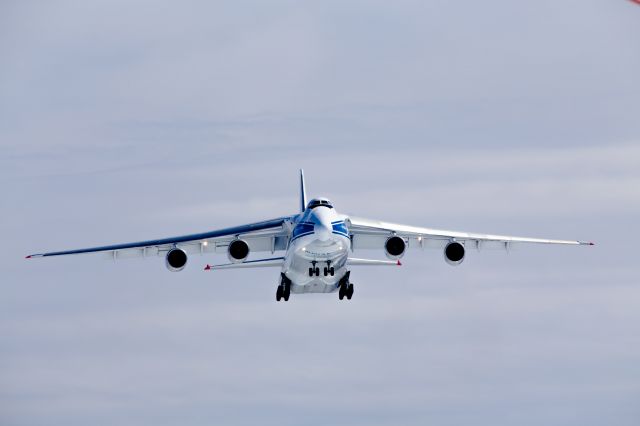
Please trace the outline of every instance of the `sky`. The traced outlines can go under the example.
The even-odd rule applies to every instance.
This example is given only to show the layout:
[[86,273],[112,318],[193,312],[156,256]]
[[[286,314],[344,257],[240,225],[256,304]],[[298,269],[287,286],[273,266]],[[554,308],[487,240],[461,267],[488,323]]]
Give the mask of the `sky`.
[[[5,425],[325,425],[637,425],[640,418],[640,288],[637,249],[640,199],[640,7],[626,0],[452,1],[183,1],[5,1],[0,2],[0,325],[0,424]],[[401,268],[354,268],[355,298],[341,303],[336,295],[293,295],[288,303],[275,303],[277,273],[271,270],[202,272],[205,264],[226,259],[224,255],[191,256],[184,272],[169,273],[162,258],[111,262],[93,256],[24,260],[26,254],[201,232],[295,213],[298,206],[297,170],[304,167],[309,195],[330,197],[339,212],[411,225],[479,232],[596,241],[596,247],[522,247],[509,251],[470,252],[461,267],[449,267],[439,251],[408,252]],[[358,255],[383,258],[383,248]]]

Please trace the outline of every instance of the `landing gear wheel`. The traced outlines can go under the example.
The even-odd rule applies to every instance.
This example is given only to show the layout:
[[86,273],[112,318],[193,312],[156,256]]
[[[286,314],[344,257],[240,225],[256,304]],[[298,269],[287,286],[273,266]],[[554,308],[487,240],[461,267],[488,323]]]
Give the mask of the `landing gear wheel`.
[[309,270],[309,276],[313,277],[311,276],[313,276],[315,271],[314,268],[310,267]]
[[331,276],[335,276],[334,275],[335,272],[334,267],[330,267],[329,269],[329,273]]
[[[339,282],[339,300],[343,300],[345,296],[350,299],[353,293],[353,286],[349,283],[350,275],[350,271],[346,271],[346,272]],[[351,287],[351,290],[348,288]],[[332,269],[334,268],[329,268]]]
[[291,290],[291,280],[284,274],[286,273],[281,273],[281,284],[278,286],[276,298],[279,302],[281,298],[288,302],[290,296]]
[[354,288],[353,284],[350,283],[347,288],[345,294],[348,300],[351,300],[352,297],[354,292]]
[[328,268],[326,267],[324,267],[324,275],[325,277],[328,276],[329,272]]
[[315,274],[316,276],[320,276],[320,271],[319,267],[316,267],[315,270]]

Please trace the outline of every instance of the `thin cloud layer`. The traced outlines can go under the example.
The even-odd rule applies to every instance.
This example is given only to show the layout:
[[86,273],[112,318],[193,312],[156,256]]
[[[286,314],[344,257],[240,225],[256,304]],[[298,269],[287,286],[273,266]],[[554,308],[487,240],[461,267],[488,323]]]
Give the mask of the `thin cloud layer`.
[[[0,183],[1,289],[0,308],[0,425],[22,425],[107,423],[128,425],[199,424],[508,425],[635,425],[640,415],[639,291],[636,246],[640,192],[640,130],[637,101],[640,97],[637,10],[631,3],[575,0],[517,3],[494,0],[480,3],[430,1],[301,3],[288,1],[160,5],[155,2],[5,2],[0,8]],[[202,266],[225,256],[193,256],[183,273],[168,273],[161,258],[113,263],[90,256],[24,261],[27,253],[182,234],[294,213],[297,207],[297,168],[305,167],[310,194],[330,196],[339,211],[418,225],[475,231],[596,240],[595,248],[525,247],[511,251],[472,252],[458,269],[446,265],[438,251],[408,253],[401,268],[353,269],[356,294],[350,303],[339,303],[336,295],[298,296],[286,304],[274,302],[277,274],[266,270],[202,272]],[[383,258],[382,250],[357,254]]]

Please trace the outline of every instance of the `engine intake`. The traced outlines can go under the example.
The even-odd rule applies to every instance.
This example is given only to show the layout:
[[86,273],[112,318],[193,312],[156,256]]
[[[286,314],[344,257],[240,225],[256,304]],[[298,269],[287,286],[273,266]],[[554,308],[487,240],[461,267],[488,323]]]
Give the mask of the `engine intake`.
[[462,263],[464,259],[465,255],[465,250],[464,245],[458,242],[455,241],[448,243],[444,250],[444,256],[447,263],[451,265],[456,266]]
[[401,258],[404,254],[406,250],[406,243],[404,239],[400,237],[396,236],[391,236],[386,240],[385,245],[385,251],[386,255],[389,259],[396,260]]
[[165,259],[166,267],[172,272],[176,272],[180,271],[184,269],[187,263],[187,255],[185,251],[181,249],[175,248],[168,251]]
[[230,261],[234,263],[240,263],[246,260],[249,254],[250,250],[249,246],[244,240],[236,239],[229,244],[227,253]]

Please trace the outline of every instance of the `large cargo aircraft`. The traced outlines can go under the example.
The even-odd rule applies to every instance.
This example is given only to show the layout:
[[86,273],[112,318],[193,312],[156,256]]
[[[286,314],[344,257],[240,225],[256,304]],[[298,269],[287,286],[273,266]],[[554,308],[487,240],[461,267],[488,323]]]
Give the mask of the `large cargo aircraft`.
[[[338,213],[331,202],[325,198],[314,198],[307,202],[304,174],[300,169],[300,213],[264,221],[196,234],[153,240],[31,255],[26,258],[47,257],[92,253],[101,253],[113,259],[154,256],[164,256],[167,269],[176,272],[185,269],[189,255],[226,252],[230,263],[206,266],[205,270],[240,268],[276,267],[281,269],[275,300],[288,301],[291,294],[338,292],[340,300],[353,298],[354,287],[350,280],[350,267],[354,265],[378,266],[401,265],[400,260],[408,249],[436,248],[442,250],[445,261],[451,265],[461,265],[469,248],[508,248],[512,245],[525,243],[567,245],[593,245],[593,243],[581,241],[541,239],[450,231],[381,222]],[[366,249],[383,250],[388,260],[358,258],[352,255]],[[271,257],[252,259],[249,253],[270,253]]]

